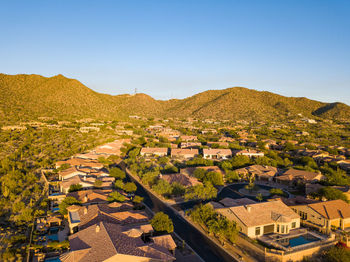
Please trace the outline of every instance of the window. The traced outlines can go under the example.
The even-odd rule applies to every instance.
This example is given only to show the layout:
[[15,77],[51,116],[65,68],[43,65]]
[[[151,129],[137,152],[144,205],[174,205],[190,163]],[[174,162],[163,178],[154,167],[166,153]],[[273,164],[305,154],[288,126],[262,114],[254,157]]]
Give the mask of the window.
[[284,233],[284,225],[281,225],[281,233]]
[[278,223],[277,225],[277,230],[278,234],[280,230],[280,225]]
[[255,231],[255,235],[260,235],[260,227],[256,227]]
[[291,228],[296,228],[296,222],[292,222]]

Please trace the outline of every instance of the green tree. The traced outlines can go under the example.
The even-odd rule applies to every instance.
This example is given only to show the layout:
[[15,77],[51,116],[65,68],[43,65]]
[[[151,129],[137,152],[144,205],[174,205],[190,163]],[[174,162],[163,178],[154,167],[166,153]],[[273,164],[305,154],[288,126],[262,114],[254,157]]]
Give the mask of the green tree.
[[174,229],[172,220],[170,219],[168,215],[167,215],[162,212],[159,212],[155,214],[155,216],[150,220],[151,224],[155,231],[162,232],[167,231],[165,232],[169,233],[173,232]]
[[158,177],[158,173],[156,172],[149,172],[145,173],[142,177],[142,183],[146,184],[150,186],[152,186],[156,181]]
[[342,247],[338,246],[333,246],[326,252],[324,258],[326,259],[323,261],[332,262],[341,262],[350,261],[350,251]]
[[122,180],[116,180],[115,183],[115,188],[118,189],[124,189],[124,184]]
[[128,193],[132,193],[136,191],[137,189],[137,188],[136,184],[132,182],[129,182],[125,184],[123,190],[124,188],[124,191]]
[[135,198],[132,199],[132,202],[136,204],[140,204],[144,199],[143,197],[137,195],[133,197]]
[[139,148],[135,148],[133,149],[128,152],[128,156],[131,158],[136,158],[139,154],[141,149]]
[[235,171],[226,171],[225,178],[227,183],[232,183],[237,181],[241,179],[240,178],[237,172]]
[[171,194],[175,196],[182,196],[185,192],[185,187],[177,182],[175,182],[171,184]]
[[67,212],[67,207],[71,206],[72,205],[79,205],[82,203],[75,198],[73,197],[66,197],[59,205],[59,212],[64,215],[65,215],[69,212]]
[[270,194],[271,195],[285,196],[285,194],[283,190],[278,188],[272,188],[272,190],[271,188],[269,192]]
[[126,199],[126,197],[118,192],[117,191],[113,191],[115,192],[110,193],[107,199],[110,202],[124,202]]
[[321,201],[323,197],[324,198],[328,200],[333,200],[340,199],[346,202],[348,202],[347,196],[340,190],[332,187],[322,187],[317,193]]
[[115,168],[110,169],[110,176],[115,177],[113,178],[118,179],[122,180],[126,178],[126,175],[124,171],[123,171],[119,168],[115,167]]
[[250,160],[248,156],[247,156],[237,155],[239,156],[234,156],[231,160],[231,164],[234,169],[246,166],[250,164]]
[[256,196],[256,198],[260,203],[263,199],[263,197],[261,193],[258,193]]
[[203,181],[204,178],[206,174],[206,170],[202,168],[196,168],[193,173],[193,176],[197,178],[198,180]]
[[196,185],[192,187],[187,188],[185,194],[185,198],[186,200],[195,199],[200,199],[205,200],[215,198],[217,195],[217,189],[209,182],[205,182],[203,185],[201,184]]
[[218,186],[224,185],[223,179],[223,175],[221,173],[213,171],[209,171],[211,172],[207,172],[205,175],[204,181],[208,181],[212,183],[213,185]]
[[95,180],[94,185],[94,187],[99,188],[101,187],[103,183],[102,180]]
[[159,179],[157,183],[152,186],[152,189],[158,194],[163,195],[167,195],[171,193],[172,189],[171,185],[166,181],[162,179]]
[[78,191],[82,189],[82,185],[80,184],[74,184],[70,185],[68,192],[73,192]]

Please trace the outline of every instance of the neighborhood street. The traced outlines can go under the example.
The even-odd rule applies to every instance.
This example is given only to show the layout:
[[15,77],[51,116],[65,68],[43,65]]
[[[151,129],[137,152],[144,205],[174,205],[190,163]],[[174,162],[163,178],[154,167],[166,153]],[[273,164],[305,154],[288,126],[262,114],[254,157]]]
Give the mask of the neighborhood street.
[[165,204],[160,200],[144,189],[142,185],[131,177],[131,179],[137,184],[137,188],[136,194],[144,197],[144,202],[152,211],[157,212],[161,211],[167,214],[172,220],[174,225],[174,229],[177,234],[190,246],[204,261],[209,262],[213,261],[218,262],[223,261],[227,262],[230,261],[230,262],[234,261],[232,257],[225,252],[208,238],[190,224],[178,214],[171,208]]

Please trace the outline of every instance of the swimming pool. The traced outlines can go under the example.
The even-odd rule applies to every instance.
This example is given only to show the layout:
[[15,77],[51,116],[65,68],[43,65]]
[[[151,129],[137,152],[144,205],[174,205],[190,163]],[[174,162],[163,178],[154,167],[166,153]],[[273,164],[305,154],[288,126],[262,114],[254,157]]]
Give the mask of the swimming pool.
[[57,234],[59,230],[59,227],[53,227],[49,228],[49,234]]
[[50,241],[48,240],[53,241],[58,241],[58,234],[55,234],[51,235],[46,235],[47,240]]
[[53,257],[55,258],[47,258],[43,261],[46,262],[61,262],[61,260],[57,257]]
[[314,235],[307,233],[307,234],[296,236],[298,237],[285,238],[277,240],[276,242],[281,245],[287,248],[290,247],[294,247],[310,243],[320,240],[320,238],[314,236]]

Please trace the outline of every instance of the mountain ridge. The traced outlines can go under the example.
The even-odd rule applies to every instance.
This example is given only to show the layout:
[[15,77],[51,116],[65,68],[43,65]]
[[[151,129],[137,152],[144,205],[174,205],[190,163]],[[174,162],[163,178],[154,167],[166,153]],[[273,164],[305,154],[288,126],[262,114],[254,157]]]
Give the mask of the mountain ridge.
[[240,119],[251,120],[271,120],[279,118],[286,118],[294,115],[301,114],[306,117],[319,117],[329,119],[348,119],[350,115],[350,106],[340,102],[328,103],[313,100],[303,97],[287,97],[267,91],[259,91],[242,87],[234,87],[218,90],[207,90],[183,99],[157,100],[146,94],[140,93],[133,95],[126,94],[112,95],[99,93],[87,87],[76,79],[68,78],[60,74],[52,77],[46,77],[34,74],[28,74],[8,75],[0,73],[0,115],[5,116],[6,120],[18,120],[41,116],[54,116],[60,118],[75,118],[88,117],[106,119],[121,119],[126,118],[130,115],[138,115],[148,117],[177,117],[184,118],[188,117],[222,119],[236,120]]

